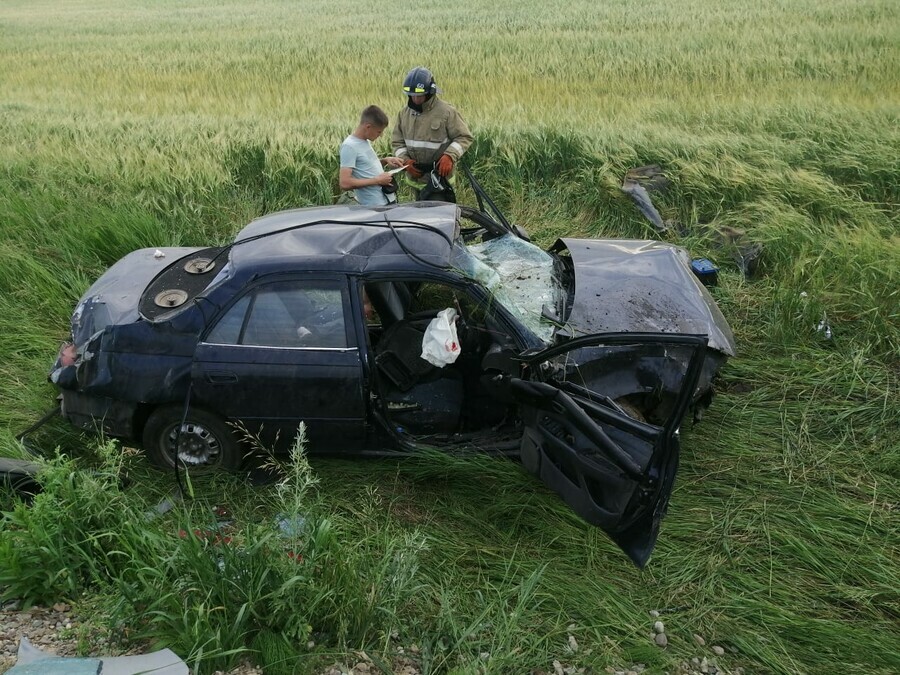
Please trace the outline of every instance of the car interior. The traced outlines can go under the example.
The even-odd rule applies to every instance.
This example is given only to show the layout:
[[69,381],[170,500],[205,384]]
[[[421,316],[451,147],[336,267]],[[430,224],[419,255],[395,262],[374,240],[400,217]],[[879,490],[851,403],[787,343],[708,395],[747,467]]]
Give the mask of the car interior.
[[[443,444],[462,443],[496,449],[517,447],[520,431],[518,417],[504,381],[504,375],[517,375],[519,366],[510,357],[516,350],[511,338],[502,331],[484,307],[464,290],[435,281],[402,281],[366,282],[364,290],[376,314],[368,322],[369,348],[373,358],[379,412],[391,429],[412,441]],[[438,312],[449,307],[456,310],[460,354],[455,362],[443,367],[436,366],[421,357],[423,338],[429,324]]]

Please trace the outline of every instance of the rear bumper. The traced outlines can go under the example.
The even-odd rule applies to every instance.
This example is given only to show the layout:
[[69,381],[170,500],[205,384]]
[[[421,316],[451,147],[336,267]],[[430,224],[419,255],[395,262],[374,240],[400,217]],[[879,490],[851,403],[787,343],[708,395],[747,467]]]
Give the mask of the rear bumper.
[[130,439],[136,438],[136,419],[137,405],[112,399],[107,397],[95,396],[71,390],[62,390],[61,415],[77,428],[94,432],[98,431],[111,437]]

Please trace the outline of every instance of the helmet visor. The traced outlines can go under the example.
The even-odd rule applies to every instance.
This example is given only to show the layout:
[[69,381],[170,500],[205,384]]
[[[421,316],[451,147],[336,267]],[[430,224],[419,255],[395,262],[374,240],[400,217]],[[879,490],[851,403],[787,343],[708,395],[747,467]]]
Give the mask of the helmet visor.
[[407,96],[418,96],[425,95],[429,92],[427,89],[422,87],[404,86],[403,89]]

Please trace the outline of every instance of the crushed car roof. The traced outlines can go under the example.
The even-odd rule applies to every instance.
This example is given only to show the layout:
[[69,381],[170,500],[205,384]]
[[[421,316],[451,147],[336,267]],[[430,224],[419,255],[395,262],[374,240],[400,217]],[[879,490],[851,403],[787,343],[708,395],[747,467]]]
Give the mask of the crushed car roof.
[[361,271],[376,269],[383,264],[396,264],[395,256],[416,257],[426,264],[447,267],[450,263],[453,240],[459,235],[458,212],[456,205],[440,202],[424,202],[380,207],[345,206],[341,205],[289,210],[262,217],[248,224],[236,237],[230,256],[231,263],[237,269],[282,266],[287,262],[302,262],[304,266]]

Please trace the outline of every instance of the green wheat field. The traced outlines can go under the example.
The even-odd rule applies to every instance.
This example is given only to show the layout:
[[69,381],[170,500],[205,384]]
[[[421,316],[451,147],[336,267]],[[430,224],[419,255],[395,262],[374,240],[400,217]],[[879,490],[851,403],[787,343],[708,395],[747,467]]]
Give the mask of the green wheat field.
[[[407,69],[425,63],[477,136],[464,160],[514,222],[547,247],[559,236],[664,238],[720,265],[715,297],[737,336],[739,354],[723,370],[717,396],[701,424],[683,428],[680,473],[655,553],[640,572],[598,531],[583,523],[514,462],[498,459],[433,455],[401,461],[294,460],[282,487],[250,487],[240,475],[193,481],[193,499],[152,521],[142,515],[174,488],[172,478],[149,469],[139,452],[50,423],[31,439],[48,457],[43,493],[30,508],[3,494],[0,527],[0,593],[26,603],[71,602],[85,621],[78,635],[83,653],[93,654],[93,634],[108,635],[119,648],[169,646],[201,674],[249,660],[270,673],[314,673],[366,659],[383,673],[605,673],[645,664],[647,673],[686,672],[705,656],[723,673],[900,673],[900,5],[894,0],[582,0],[409,1],[315,0],[2,0],[0,15],[0,456],[22,457],[16,435],[54,405],[55,390],[45,380],[78,297],[105,268],[134,248],[225,243],[250,219],[278,209],[332,203],[337,196],[338,146],[366,104],[379,104],[393,117],[405,102],[399,87]],[[677,227],[660,235],[619,188],[628,168],[661,165],[671,185],[654,203]],[[206,526],[212,506],[225,503],[233,514],[232,546],[177,533]],[[745,276],[719,234],[725,230],[763,248],[755,274]],[[665,624],[668,647],[653,644],[653,610]],[[287,536],[275,524],[279,516],[305,523]]]

